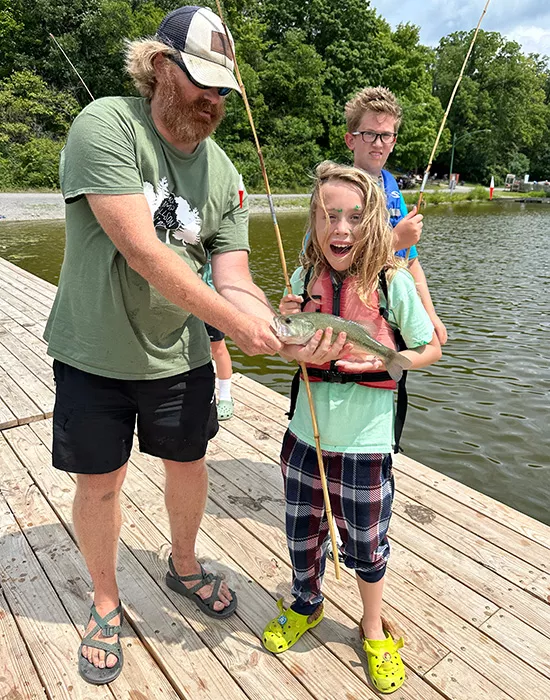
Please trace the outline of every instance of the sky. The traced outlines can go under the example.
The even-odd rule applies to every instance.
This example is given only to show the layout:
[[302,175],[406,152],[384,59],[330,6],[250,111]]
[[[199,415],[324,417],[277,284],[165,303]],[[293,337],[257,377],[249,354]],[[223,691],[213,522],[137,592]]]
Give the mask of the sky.
[[[401,22],[411,22],[421,27],[420,36],[421,42],[432,46],[437,45],[441,37],[456,31],[475,29],[487,0],[370,0],[371,5],[394,27]],[[536,53],[550,55],[550,0],[491,0],[480,28],[490,31],[497,31],[508,38],[516,41],[522,46],[524,53]]]

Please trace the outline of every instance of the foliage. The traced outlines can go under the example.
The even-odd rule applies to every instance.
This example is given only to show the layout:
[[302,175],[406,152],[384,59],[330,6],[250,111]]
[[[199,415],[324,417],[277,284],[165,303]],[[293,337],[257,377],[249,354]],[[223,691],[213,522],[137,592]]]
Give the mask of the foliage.
[[[498,33],[480,31],[448,121],[449,131],[458,134],[454,169],[466,178],[487,183],[492,175],[504,177],[510,166],[517,154],[529,155],[547,135],[550,121],[550,109],[548,103],[548,68],[536,55],[525,56],[516,42],[509,41]],[[436,53],[434,91],[443,104],[447,103],[456,79],[457,69],[462,63],[471,39],[471,33],[458,32],[442,39]],[[440,161],[448,166],[450,155]]]
[[0,82],[0,172],[1,182],[4,187],[57,187],[59,154],[62,147],[64,138],[73,119],[79,111],[79,105],[71,95],[49,88],[43,79],[28,70],[23,70]]
[[[472,34],[461,32],[443,38],[436,50],[420,44],[418,27],[405,23],[394,29],[364,0],[224,0],[224,15],[236,41],[236,52],[273,188],[297,191],[309,186],[314,164],[327,157],[340,162],[352,162],[344,140],[344,103],[365,85],[386,85],[398,95],[405,112],[398,140],[389,165],[393,170],[424,170]],[[95,97],[136,94],[123,68],[124,39],[153,35],[164,14],[182,4],[175,0],[0,0],[0,187],[56,186],[57,155],[75,113],[89,101],[90,97],[48,34],[57,37]],[[469,180],[487,183],[492,174],[501,181],[513,165],[529,163],[531,177],[541,180],[550,177],[550,147],[546,146],[550,129],[550,72],[543,58],[523,55],[518,45],[495,33],[481,31],[441,140],[434,171],[448,171],[452,135],[458,135],[454,168]],[[250,191],[263,190],[263,182],[245,108],[237,94],[227,99],[226,117],[214,136],[240,169]],[[203,2],[216,11],[215,0]]]

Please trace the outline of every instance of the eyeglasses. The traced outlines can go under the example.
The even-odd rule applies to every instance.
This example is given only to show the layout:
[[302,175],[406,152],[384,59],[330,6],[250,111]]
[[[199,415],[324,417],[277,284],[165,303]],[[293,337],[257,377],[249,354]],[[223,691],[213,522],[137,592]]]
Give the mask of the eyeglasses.
[[[194,79],[187,68],[183,62],[174,56],[166,56],[173,62],[182,70],[193,85],[200,89],[206,90],[211,89],[212,86],[206,86],[201,84]],[[217,91],[220,96],[227,96],[232,90],[232,88],[226,87],[218,87]]]
[[383,132],[381,133],[368,130],[366,131],[360,131],[352,132],[352,135],[356,136],[360,135],[364,143],[375,144],[378,138],[380,139],[381,143],[388,145],[396,141],[397,133],[389,132]]

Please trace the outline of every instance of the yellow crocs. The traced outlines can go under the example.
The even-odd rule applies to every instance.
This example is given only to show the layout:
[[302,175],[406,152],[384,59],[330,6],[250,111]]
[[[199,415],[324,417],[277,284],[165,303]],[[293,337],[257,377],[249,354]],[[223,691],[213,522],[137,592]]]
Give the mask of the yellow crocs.
[[281,614],[269,622],[264,630],[263,637],[263,645],[269,651],[276,654],[281,653],[287,650],[296,643],[305,632],[313,628],[320,623],[324,616],[324,612],[322,603],[310,616],[300,614],[289,608],[285,610],[282,598],[277,601],[277,605]]
[[392,693],[402,686],[405,680],[405,668],[398,650],[404,646],[403,636],[395,643],[389,631],[385,630],[386,640],[371,640],[364,637],[361,626],[360,631],[363,648],[367,655],[369,676],[375,688],[380,692],[386,694]]

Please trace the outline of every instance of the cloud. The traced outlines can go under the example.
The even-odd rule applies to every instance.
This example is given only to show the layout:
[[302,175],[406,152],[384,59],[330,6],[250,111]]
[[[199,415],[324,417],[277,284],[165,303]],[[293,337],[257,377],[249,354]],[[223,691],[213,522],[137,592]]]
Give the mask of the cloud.
[[[398,3],[393,0],[371,0],[371,5],[394,27],[401,22],[411,22],[421,27],[420,38],[424,44],[437,45],[441,37],[456,31],[468,31],[475,28],[485,4],[485,0],[425,0],[421,3],[416,0],[402,0]],[[526,53],[540,53],[550,55],[550,2],[545,0],[503,0],[492,0],[480,28],[490,31],[496,31],[520,43]]]

